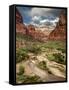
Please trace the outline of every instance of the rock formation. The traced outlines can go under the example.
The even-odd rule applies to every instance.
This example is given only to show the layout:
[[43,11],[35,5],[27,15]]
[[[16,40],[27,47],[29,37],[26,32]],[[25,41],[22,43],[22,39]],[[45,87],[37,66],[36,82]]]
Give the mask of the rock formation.
[[16,10],[16,33],[26,34],[26,27],[23,23],[23,19],[21,15],[17,9]]
[[35,32],[35,28],[33,24],[32,26],[31,24],[27,26],[27,29],[26,34],[31,35],[29,36],[34,36]]
[[21,15],[18,10],[17,8],[16,11],[16,23],[23,23],[23,20]]
[[40,30],[35,30],[35,26],[33,25],[28,25],[27,30],[27,35],[30,35],[31,36],[35,39],[41,41],[46,41],[47,39],[47,35],[44,34],[46,33],[44,33]]
[[48,40],[46,39],[53,40],[65,40],[66,38],[66,17],[63,11],[62,13],[61,13],[59,18],[59,22],[57,24],[55,29],[51,32],[50,33],[48,36],[45,31],[37,30],[36,30],[34,25],[31,25],[25,26],[24,22],[23,24],[23,19],[21,15],[17,9],[16,10],[16,33],[19,33],[29,35],[33,37],[33,38],[41,41],[45,41],[44,42]]
[[59,19],[59,21],[56,26],[55,30],[53,30],[50,34],[48,39],[51,40],[65,40],[66,38],[66,17],[64,12],[61,12]]

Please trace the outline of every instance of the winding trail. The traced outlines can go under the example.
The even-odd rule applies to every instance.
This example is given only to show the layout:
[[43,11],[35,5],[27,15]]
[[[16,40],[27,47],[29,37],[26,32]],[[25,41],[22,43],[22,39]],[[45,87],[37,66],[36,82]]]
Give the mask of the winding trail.
[[[26,75],[30,75],[31,76],[33,74],[39,76],[42,81],[44,82],[48,82],[51,81],[49,82],[54,81],[64,81],[65,79],[65,74],[64,76],[65,72],[63,71],[64,72],[60,71],[66,69],[65,68],[65,66],[61,64],[59,64],[53,61],[48,60],[45,56],[44,53],[43,55],[35,56],[37,57],[37,61],[39,62],[36,62],[34,59],[33,61],[31,57],[31,59],[24,62],[20,63],[17,64],[17,70],[18,72],[19,65],[22,64],[25,68],[25,73]],[[47,70],[43,70],[38,67],[37,67],[36,63],[40,62],[41,61],[43,61],[43,59],[46,63],[47,67],[52,73],[53,74],[49,74]],[[60,70],[60,69],[61,69],[62,70]]]
[[31,61],[29,61],[28,64],[33,73],[40,77],[42,79],[43,79],[47,77],[48,77],[48,73],[43,70],[39,68]]
[[28,64],[33,73],[40,77],[43,81],[64,81],[66,79],[64,78],[50,74],[48,72],[41,69],[36,66],[32,61],[28,61]]
[[41,61],[45,61],[46,63],[46,65],[50,72],[51,70],[52,74],[56,76],[65,78],[66,74],[65,76],[66,66],[65,65],[57,63],[58,62],[48,60],[45,55],[44,53],[43,55],[41,55],[37,56],[38,60]]

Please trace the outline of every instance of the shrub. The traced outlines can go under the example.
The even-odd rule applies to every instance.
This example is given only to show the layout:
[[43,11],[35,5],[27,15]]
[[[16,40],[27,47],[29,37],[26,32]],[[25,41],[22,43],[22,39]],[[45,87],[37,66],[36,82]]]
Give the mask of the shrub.
[[24,74],[24,68],[21,64],[19,67],[19,72],[16,74],[20,75]]
[[62,55],[60,54],[62,53],[57,53],[52,55],[55,57],[55,61],[61,64],[65,64],[65,59],[64,61],[65,57]]
[[40,77],[36,76],[37,75],[33,76],[22,75],[18,76],[17,75],[17,80],[16,78],[17,82],[26,83],[31,83],[40,82],[40,80],[41,82]]
[[29,47],[28,50],[28,51],[33,53],[36,54],[37,54],[41,52],[41,48],[36,46],[31,46],[33,47]]
[[40,61],[42,62],[39,62],[38,66],[40,69],[47,70],[48,73],[51,74],[52,74],[50,70],[48,68],[45,61]]
[[52,54],[48,54],[50,55],[47,55],[47,58],[50,60],[55,60],[55,58]]
[[45,70],[47,69],[46,62],[44,61],[40,61],[42,62],[39,62],[37,66],[42,69]]
[[17,75],[16,79],[17,83],[20,82],[21,82],[21,83],[25,81],[27,77],[26,75]]
[[27,51],[23,49],[19,49],[18,51],[17,49],[16,56],[16,63],[21,62],[23,60],[25,60],[29,58]]
[[65,64],[66,63],[65,56],[61,55],[61,53],[54,53],[56,54],[51,54],[47,55],[47,57],[48,59],[56,62],[61,64]]
[[66,49],[64,48],[58,48],[56,49],[62,51],[62,53],[65,53],[66,51]]
[[40,81],[38,76],[28,76],[24,82],[25,83],[32,83],[39,82]]

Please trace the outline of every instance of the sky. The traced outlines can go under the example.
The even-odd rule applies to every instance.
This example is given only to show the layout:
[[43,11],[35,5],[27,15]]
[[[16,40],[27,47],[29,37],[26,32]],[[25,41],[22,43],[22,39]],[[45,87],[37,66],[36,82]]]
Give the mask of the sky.
[[61,11],[62,11],[62,9],[50,8],[46,8],[32,7],[24,7],[26,6],[21,7],[17,6],[16,8],[18,9],[21,14],[23,18],[23,22],[25,25],[32,24],[38,27],[39,25],[39,27],[48,26],[56,26],[56,24],[59,20],[59,16]]

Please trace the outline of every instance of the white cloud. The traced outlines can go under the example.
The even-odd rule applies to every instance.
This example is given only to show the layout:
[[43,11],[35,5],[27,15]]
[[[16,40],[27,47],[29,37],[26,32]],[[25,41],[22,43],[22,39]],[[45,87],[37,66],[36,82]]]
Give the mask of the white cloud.
[[40,24],[44,24],[49,21],[48,19],[44,19],[40,21]]
[[52,10],[51,8],[32,8],[31,12],[30,13],[31,16],[40,16],[38,15],[43,16],[44,16],[45,13],[46,15],[46,11],[48,15],[48,12]]
[[57,25],[55,24],[59,21],[59,17],[54,18],[56,19],[49,21],[54,24],[52,25],[55,26]]
[[54,14],[52,12],[55,10],[51,8],[32,8],[30,11],[30,15],[32,19],[30,20],[33,20],[29,23],[34,25],[37,26],[41,26],[39,27],[43,26],[50,25],[56,26],[56,22],[60,21],[59,20],[59,18],[52,15]]
[[35,26],[39,27],[39,24],[36,24],[36,23],[32,21],[32,22],[29,23]]
[[57,17],[51,22],[55,22],[55,23],[59,21],[59,18]]
[[37,21],[41,20],[41,17],[39,16],[33,16],[32,19],[33,21]]
[[59,21],[59,17],[57,17],[53,20],[50,21],[53,23],[57,23]]

